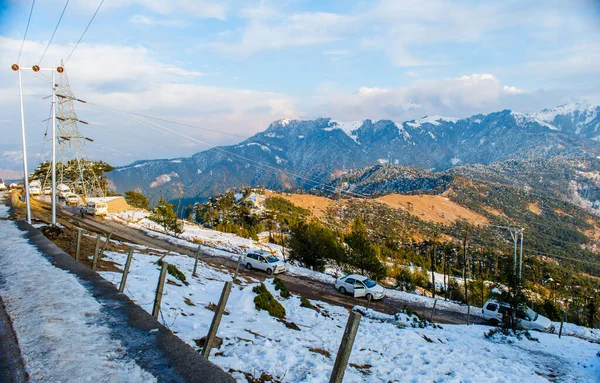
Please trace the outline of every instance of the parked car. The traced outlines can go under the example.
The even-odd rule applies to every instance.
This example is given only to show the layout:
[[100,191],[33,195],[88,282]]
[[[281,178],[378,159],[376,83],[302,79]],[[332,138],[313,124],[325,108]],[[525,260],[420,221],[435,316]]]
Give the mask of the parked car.
[[44,187],[42,191],[44,195],[51,195],[52,193],[52,188],[53,187],[48,186]]
[[336,279],[335,287],[341,294],[349,293],[354,295],[354,297],[365,297],[368,299],[372,299],[377,300],[382,299],[385,295],[385,289],[367,277],[362,275],[354,274],[350,274]]
[[102,215],[106,215],[108,212],[108,207],[107,203],[103,202],[92,201],[88,201],[84,209],[84,211],[86,214],[98,216]]
[[[537,313],[528,307],[526,305],[518,308],[515,314],[515,317],[520,328],[526,330],[534,330],[553,333],[555,329],[551,321],[547,318]],[[501,302],[491,299],[486,302],[482,308],[483,317],[492,325],[496,326],[502,323],[504,319],[504,315],[511,315],[511,309],[509,304],[505,302]]]
[[39,180],[32,180],[29,184],[29,194],[32,195],[40,195],[42,194],[41,183]]
[[71,194],[71,189],[65,184],[58,184],[56,187],[56,193],[59,198],[63,199],[69,194]]
[[79,202],[79,198],[76,194],[72,193],[68,193],[64,198],[67,205],[77,205]]
[[266,271],[267,274],[271,275],[271,274],[284,272],[286,270],[285,265],[279,258],[266,251],[259,251],[253,250],[246,253],[244,257],[243,261],[246,266],[248,270],[256,269]]
[[7,190],[7,187],[5,183],[0,180],[0,191],[4,191]]

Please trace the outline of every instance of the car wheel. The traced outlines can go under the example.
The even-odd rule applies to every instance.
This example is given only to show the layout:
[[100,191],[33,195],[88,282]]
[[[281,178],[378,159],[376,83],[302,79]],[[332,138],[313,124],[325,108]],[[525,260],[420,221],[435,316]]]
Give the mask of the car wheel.
[[367,296],[365,296],[368,301],[374,300],[373,299],[373,295],[369,293],[367,294],[365,295]]
[[272,269],[268,268],[266,271],[266,272],[268,275],[272,275],[273,272]]
[[252,270],[252,265],[249,263],[247,263],[246,267],[248,270]]
[[341,294],[345,294],[346,293],[346,289],[342,286],[339,287],[339,291]]
[[494,318],[493,318],[488,321],[488,323],[492,326],[498,326],[500,324],[498,320]]

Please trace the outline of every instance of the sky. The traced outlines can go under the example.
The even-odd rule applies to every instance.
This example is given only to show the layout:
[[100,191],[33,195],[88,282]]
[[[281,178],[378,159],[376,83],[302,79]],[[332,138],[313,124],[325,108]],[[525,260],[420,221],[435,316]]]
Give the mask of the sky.
[[[122,166],[136,160],[188,156],[216,145],[234,144],[268,127],[273,120],[330,117],[339,121],[388,119],[399,122],[434,114],[458,118],[505,109],[529,113],[571,102],[600,104],[600,0],[535,0],[473,1],[417,0],[327,1],[293,0],[271,1],[229,0],[105,0],[81,42],[75,47],[101,0],[70,0],[52,42],[48,44],[67,0],[36,0],[19,63],[24,69],[39,63],[45,48],[49,46],[40,66],[53,69],[72,54],[64,67],[74,95],[88,104],[74,103],[79,118],[90,123],[80,127],[81,134],[94,140],[85,144],[89,156]],[[18,169],[21,140],[17,73],[9,69],[18,59],[32,3],[28,0],[0,0],[0,131],[0,168]],[[29,163],[34,166],[50,154],[44,139],[50,109],[51,71],[38,73],[22,70]],[[183,123],[189,126],[142,118],[139,114]]]

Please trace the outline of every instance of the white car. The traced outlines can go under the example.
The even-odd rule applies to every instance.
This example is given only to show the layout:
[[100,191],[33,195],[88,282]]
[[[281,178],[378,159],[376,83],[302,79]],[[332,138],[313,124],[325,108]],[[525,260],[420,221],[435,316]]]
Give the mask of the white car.
[[41,188],[38,186],[34,185],[29,187],[29,194],[33,196],[37,195],[41,195]]
[[276,273],[280,273],[286,271],[285,265],[279,258],[266,251],[249,251],[244,257],[243,261],[246,266],[248,270],[256,269],[265,271],[269,275]]
[[[523,306],[516,311],[515,315],[519,328],[526,330],[534,330],[553,333],[555,328],[551,321],[547,318],[535,312],[526,306]],[[510,315],[511,308],[509,304],[505,302],[499,302],[490,298],[482,308],[483,317],[492,325],[496,326],[502,323],[504,315]]]
[[365,297],[370,300],[372,299],[377,300],[382,299],[385,295],[385,289],[370,279],[368,277],[356,274],[350,274],[336,279],[335,287],[341,294],[349,293],[354,295],[354,297]]
[[67,205],[77,205],[79,202],[79,198],[76,194],[72,193],[68,193],[64,198]]
[[7,186],[2,182],[0,184],[0,191],[2,191],[7,190]]
[[51,195],[52,193],[52,188],[53,187],[48,186],[44,187],[42,191],[44,195]]

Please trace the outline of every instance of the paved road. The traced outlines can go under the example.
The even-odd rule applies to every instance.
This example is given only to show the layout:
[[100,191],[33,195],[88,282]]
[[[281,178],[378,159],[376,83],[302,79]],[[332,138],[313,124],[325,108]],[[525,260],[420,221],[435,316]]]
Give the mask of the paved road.
[[[90,231],[105,233],[113,232],[112,238],[141,245],[172,251],[191,256],[195,256],[195,251],[183,246],[176,245],[166,241],[149,236],[143,231],[101,218],[94,218],[88,215],[83,218],[78,214],[59,206],[58,211],[61,223],[74,225]],[[358,299],[348,295],[341,295],[332,285],[303,277],[281,274],[277,276],[284,281],[290,292],[302,295],[310,299],[319,300],[349,308],[359,305],[366,305],[366,300]],[[421,304],[386,297],[380,301],[371,302],[370,308],[389,314],[394,314],[406,306],[417,312],[421,317],[429,319],[431,312],[431,308]],[[467,318],[466,314],[437,308],[432,320],[439,323],[462,324],[466,323]],[[236,262],[230,258],[213,256],[201,253],[199,258],[212,266],[224,266],[233,272],[236,267]],[[253,271],[242,269],[240,273],[262,281],[268,277],[265,272]],[[471,316],[471,323],[486,324],[481,318]]]

